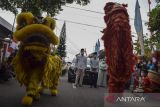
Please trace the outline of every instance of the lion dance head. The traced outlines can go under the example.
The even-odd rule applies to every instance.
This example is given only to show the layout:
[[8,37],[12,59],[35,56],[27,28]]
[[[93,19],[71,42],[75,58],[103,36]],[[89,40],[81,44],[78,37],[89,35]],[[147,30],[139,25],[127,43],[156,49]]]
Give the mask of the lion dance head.
[[53,31],[55,28],[56,24],[55,20],[51,17],[42,18],[38,18],[34,16],[29,12],[24,12],[26,13],[22,13],[17,16],[17,25],[16,30],[13,36],[16,41],[20,41],[20,47],[18,52],[16,56],[13,60],[13,67],[16,73],[17,80],[18,80],[21,85],[25,85],[26,89],[26,95],[23,100],[23,103],[27,105],[29,101],[31,102],[29,103],[30,105],[33,97],[33,99],[39,95],[38,89],[40,83],[42,85],[42,87],[46,87],[51,89],[51,93],[55,94],[57,91],[56,87],[58,84],[58,82],[61,70],[61,60],[58,56],[54,55],[51,55],[51,50],[50,46],[51,44],[56,45],[58,45],[59,41],[58,37],[57,37]]

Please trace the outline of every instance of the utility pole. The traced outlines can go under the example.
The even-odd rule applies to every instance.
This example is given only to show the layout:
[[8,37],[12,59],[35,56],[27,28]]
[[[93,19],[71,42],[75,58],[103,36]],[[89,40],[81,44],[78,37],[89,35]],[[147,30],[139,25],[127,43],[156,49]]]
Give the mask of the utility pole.
[[151,2],[152,1],[148,0],[149,8],[149,12],[151,12]]

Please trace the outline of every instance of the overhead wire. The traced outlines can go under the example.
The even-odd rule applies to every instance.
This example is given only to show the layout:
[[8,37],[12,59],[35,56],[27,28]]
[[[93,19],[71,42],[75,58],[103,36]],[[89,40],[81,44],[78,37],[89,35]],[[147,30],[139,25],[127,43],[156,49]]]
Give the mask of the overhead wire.
[[[61,21],[66,21],[66,22],[75,24],[87,26],[92,27],[103,29],[105,28],[105,27],[93,25],[87,24],[82,23],[68,20],[61,19],[55,18],[56,20]],[[138,34],[135,32],[130,32],[133,34]],[[144,33],[144,35],[145,35],[145,34]]]
[[[84,11],[95,13],[100,14],[105,14],[103,12],[93,11],[95,10],[83,9],[79,8],[70,6],[63,6],[66,7],[71,8]],[[141,21],[146,22],[147,22],[149,21],[143,20]],[[128,19],[134,20],[134,18],[130,18]]]
[[[75,44],[75,42],[72,41],[69,36],[66,37],[66,41],[67,41],[67,43],[69,43],[70,45],[69,47],[71,47],[71,48],[69,48],[72,52],[77,53],[79,50],[80,48]],[[60,29],[58,26],[56,26],[57,30],[59,30],[60,33],[61,30]],[[68,45],[67,45],[68,46]],[[67,49],[68,49],[68,48]]]

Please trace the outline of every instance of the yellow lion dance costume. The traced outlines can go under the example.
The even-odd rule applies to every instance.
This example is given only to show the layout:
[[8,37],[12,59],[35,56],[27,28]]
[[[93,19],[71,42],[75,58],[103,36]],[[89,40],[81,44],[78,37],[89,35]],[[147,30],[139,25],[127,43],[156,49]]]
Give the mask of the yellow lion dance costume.
[[20,84],[25,86],[26,88],[26,94],[23,98],[22,100],[22,104],[27,105],[31,105],[33,101],[40,98],[40,94],[39,93],[45,88],[49,88],[51,92],[51,95],[57,95],[58,89],[57,91],[57,87],[59,80],[59,79],[61,72],[62,63],[61,59],[57,56],[55,55],[51,55],[51,51],[50,46],[51,44],[56,45],[58,45],[59,40],[58,38],[53,31],[55,27],[55,20],[52,19],[54,18],[48,17],[41,19],[39,19],[35,17],[29,12],[24,12],[26,13],[22,13],[17,16],[17,24],[16,31],[13,36],[16,40],[21,42],[19,50],[16,56],[13,60],[12,64],[13,64],[14,71],[16,72],[16,77]]

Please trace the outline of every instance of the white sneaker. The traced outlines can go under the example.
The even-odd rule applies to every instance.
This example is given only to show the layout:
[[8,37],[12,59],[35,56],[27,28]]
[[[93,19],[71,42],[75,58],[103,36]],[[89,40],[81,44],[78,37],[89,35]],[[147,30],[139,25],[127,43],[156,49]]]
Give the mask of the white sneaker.
[[73,88],[76,89],[78,87],[74,84],[72,84]]

